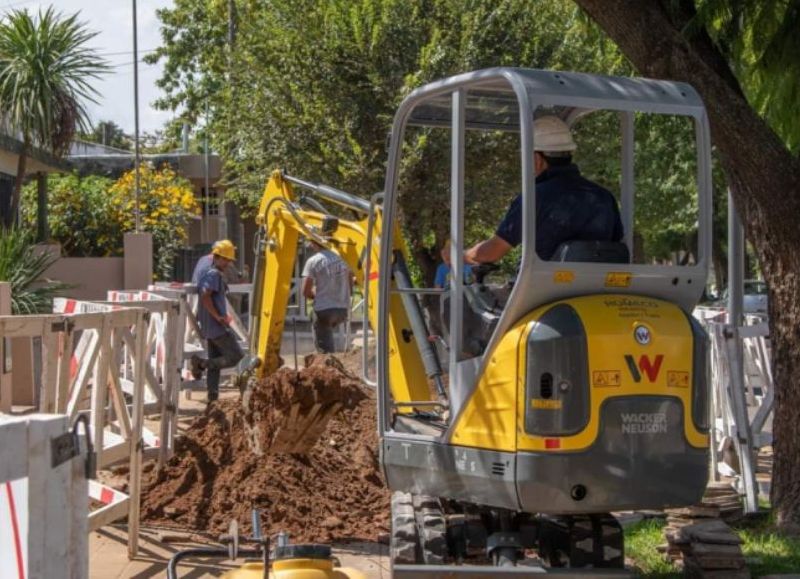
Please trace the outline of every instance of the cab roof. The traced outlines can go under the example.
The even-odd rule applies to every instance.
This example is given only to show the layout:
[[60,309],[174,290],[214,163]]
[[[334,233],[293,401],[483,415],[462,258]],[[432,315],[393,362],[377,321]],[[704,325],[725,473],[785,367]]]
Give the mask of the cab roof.
[[452,92],[460,88],[466,89],[465,120],[468,129],[519,131],[519,93],[525,92],[531,107],[545,107],[548,114],[556,114],[566,120],[577,113],[599,110],[637,111],[654,113],[688,115],[700,118],[705,114],[702,101],[698,93],[688,84],[679,82],[629,77],[618,77],[571,72],[497,67],[458,75],[424,85],[411,93],[408,100],[417,102],[407,123],[416,126],[449,126],[451,122]]

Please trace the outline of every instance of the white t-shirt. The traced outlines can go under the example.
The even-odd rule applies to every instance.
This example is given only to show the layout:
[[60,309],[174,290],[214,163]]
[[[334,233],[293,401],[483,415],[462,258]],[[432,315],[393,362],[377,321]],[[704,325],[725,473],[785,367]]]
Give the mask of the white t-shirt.
[[337,308],[350,308],[350,271],[346,263],[335,253],[327,249],[319,251],[307,260],[304,266],[302,275],[313,279],[315,286],[315,292],[314,307],[315,311],[320,311]]

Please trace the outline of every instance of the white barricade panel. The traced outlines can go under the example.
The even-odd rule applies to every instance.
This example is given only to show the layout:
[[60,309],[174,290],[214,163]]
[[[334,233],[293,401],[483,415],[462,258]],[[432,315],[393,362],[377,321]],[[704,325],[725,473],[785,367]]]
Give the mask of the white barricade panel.
[[84,313],[101,313],[120,310],[123,306],[118,306],[64,298],[54,298],[53,303],[53,312],[65,314]]
[[[24,578],[28,576],[27,547],[28,525],[28,478],[0,483],[0,567],[3,571],[3,577]],[[19,449],[20,453],[25,449]]]
[[85,459],[85,443],[73,437],[67,416],[61,415],[33,414],[25,416],[0,416],[0,464],[0,569],[0,576],[18,579],[45,577],[56,577],[70,579],[85,579],[88,575],[87,522],[87,485],[84,477]]

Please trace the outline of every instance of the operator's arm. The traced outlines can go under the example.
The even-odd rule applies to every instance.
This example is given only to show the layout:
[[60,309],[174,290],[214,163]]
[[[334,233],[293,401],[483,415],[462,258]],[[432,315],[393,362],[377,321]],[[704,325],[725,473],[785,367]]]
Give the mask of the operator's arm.
[[512,249],[512,245],[497,235],[487,240],[480,242],[464,252],[464,261],[468,264],[494,263],[500,260]]
[[469,264],[494,263],[503,257],[515,246],[521,242],[522,217],[521,213],[522,207],[522,201],[521,196],[517,196],[510,205],[502,221],[499,225],[495,233],[490,239],[480,242],[464,252],[464,261]]
[[302,293],[305,298],[313,300],[315,296],[313,278],[307,276],[303,277],[302,288]]

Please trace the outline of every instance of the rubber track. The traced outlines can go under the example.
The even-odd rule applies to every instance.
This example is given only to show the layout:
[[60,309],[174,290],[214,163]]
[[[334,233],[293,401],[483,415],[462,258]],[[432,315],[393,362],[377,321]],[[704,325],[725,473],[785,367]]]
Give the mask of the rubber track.
[[446,533],[446,522],[441,503],[438,497],[415,495],[413,501],[417,528],[423,563],[430,565],[437,565],[446,564],[448,557],[448,549]]
[[411,494],[397,491],[393,493],[391,499],[391,525],[390,556],[393,564],[415,564],[420,562],[420,549],[413,502]]

